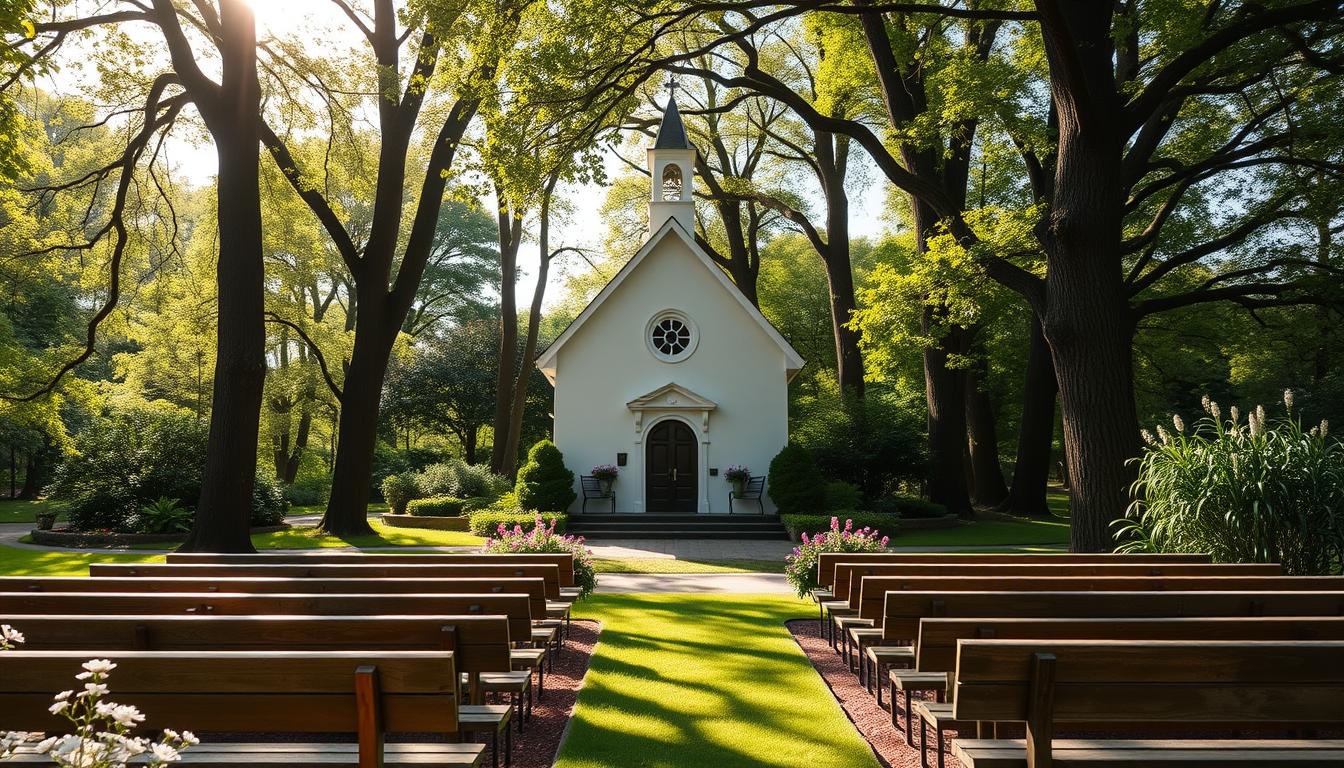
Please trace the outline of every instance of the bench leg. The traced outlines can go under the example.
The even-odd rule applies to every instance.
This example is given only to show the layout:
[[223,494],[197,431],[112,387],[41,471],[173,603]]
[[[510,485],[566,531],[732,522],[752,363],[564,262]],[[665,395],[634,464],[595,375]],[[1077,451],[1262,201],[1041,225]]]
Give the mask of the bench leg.
[[[930,768],[928,761],[926,723],[921,716],[919,723],[919,747],[921,768]],[[907,721],[911,717],[911,713],[907,709]]]
[[[911,703],[912,695],[910,690],[904,691],[905,732],[906,744],[913,747],[912,720],[912,714]],[[895,718],[895,692],[893,687],[892,700],[893,721]]]
[[512,764],[513,739],[512,730],[505,727],[505,764],[506,768],[511,768]]
[[492,762],[493,768],[500,768],[499,734],[497,728],[492,735]]

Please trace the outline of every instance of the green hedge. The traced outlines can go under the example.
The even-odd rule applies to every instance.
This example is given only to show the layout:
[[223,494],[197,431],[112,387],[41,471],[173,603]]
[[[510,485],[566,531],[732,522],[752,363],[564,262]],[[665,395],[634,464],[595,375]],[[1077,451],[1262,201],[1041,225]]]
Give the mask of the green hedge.
[[521,524],[525,530],[531,531],[536,517],[539,513],[547,525],[555,520],[555,532],[563,535],[567,527],[568,515],[561,513],[507,512],[485,511],[480,511],[470,516],[471,533],[480,536],[492,536],[496,534],[500,524],[504,524],[510,527]]
[[842,527],[846,520],[852,520],[856,530],[868,527],[878,530],[884,536],[896,536],[899,526],[899,519],[893,515],[867,512],[837,511],[832,514],[818,515],[808,515],[786,514],[780,516],[782,523],[795,539],[802,533],[812,534],[829,530],[832,516],[838,518]]
[[947,508],[943,505],[911,497],[894,496],[877,500],[872,504],[873,512],[896,515],[903,518],[917,519],[939,518],[948,515]]
[[413,516],[434,516],[453,517],[460,516],[467,510],[470,500],[444,496],[431,497],[411,500],[405,506],[406,511]]

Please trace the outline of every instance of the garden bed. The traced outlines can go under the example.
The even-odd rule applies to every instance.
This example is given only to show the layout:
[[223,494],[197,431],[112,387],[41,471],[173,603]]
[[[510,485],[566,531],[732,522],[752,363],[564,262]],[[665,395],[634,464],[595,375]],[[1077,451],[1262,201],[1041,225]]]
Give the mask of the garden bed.
[[[31,543],[45,546],[96,549],[121,548],[147,544],[174,544],[183,542],[187,537],[186,533],[164,534],[136,534],[99,531],[93,532],[72,531],[68,529],[45,530],[33,529],[30,535]],[[276,532],[287,530],[291,527],[287,522],[281,525],[254,527],[250,529],[252,534]]]
[[457,531],[468,531],[470,527],[470,518],[463,516],[420,516],[405,514],[390,514],[382,514],[380,518],[384,524],[392,527]]

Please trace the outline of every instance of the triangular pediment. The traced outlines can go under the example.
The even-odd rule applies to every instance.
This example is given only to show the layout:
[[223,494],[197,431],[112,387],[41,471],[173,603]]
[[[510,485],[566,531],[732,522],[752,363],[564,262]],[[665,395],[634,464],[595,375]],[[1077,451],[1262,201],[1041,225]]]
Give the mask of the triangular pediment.
[[658,410],[680,410],[706,412],[718,408],[716,403],[676,383],[669,383],[628,402],[627,407],[633,411]]

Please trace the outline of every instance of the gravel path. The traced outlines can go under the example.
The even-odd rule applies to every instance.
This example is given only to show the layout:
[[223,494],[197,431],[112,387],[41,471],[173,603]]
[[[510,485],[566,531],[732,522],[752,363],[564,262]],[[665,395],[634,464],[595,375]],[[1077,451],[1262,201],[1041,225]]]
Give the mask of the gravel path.
[[534,705],[531,719],[525,723],[522,735],[514,733],[514,752],[513,767],[518,768],[547,768],[553,764],[569,722],[593,652],[601,632],[601,626],[597,621],[575,620],[571,624],[563,651],[557,659],[553,670],[546,673],[544,694]]

